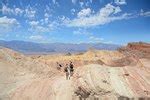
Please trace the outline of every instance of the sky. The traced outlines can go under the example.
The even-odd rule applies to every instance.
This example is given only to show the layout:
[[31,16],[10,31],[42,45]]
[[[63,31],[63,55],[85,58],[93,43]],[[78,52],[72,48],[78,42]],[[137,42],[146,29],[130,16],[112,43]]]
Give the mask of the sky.
[[59,42],[64,43],[103,43],[122,44],[126,44],[129,42],[138,42],[136,41],[150,42],[150,0],[0,0],[0,40],[4,40],[8,41],[15,40],[30,41],[34,42],[49,43]]

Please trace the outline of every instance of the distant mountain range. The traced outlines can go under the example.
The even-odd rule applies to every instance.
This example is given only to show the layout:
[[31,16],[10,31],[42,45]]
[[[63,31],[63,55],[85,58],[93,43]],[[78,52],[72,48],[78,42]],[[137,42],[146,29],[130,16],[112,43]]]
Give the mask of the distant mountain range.
[[86,51],[90,48],[92,48],[100,50],[115,50],[121,47],[120,45],[111,44],[99,43],[82,43],[78,44],[64,43],[38,43],[23,41],[16,41],[18,40],[8,41],[0,40],[0,46],[1,46],[12,49],[19,52],[26,54],[39,54],[56,53],[65,53],[82,52]]

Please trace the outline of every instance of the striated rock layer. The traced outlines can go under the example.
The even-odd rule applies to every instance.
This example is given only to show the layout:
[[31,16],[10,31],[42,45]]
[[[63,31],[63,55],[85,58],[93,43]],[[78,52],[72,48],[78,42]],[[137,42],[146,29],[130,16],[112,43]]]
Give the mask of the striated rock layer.
[[[30,56],[26,56],[12,50],[4,48],[0,48],[0,99],[5,100],[125,100],[134,99],[136,100],[141,99],[150,100],[150,68],[149,49],[150,45],[143,43],[132,43],[125,47],[118,50],[120,51],[101,51],[93,50],[82,54],[66,55],[50,55]],[[63,68],[71,60],[75,66],[75,70],[73,75],[70,80],[66,80],[66,77]],[[62,63],[63,67],[61,70],[57,70],[57,66],[56,62]]]

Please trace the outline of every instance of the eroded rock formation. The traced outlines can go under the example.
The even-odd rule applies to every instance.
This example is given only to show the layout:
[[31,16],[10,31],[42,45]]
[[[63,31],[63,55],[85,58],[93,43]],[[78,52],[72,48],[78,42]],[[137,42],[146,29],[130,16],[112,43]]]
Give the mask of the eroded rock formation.
[[[103,99],[112,100],[120,100],[137,99],[142,98],[140,99],[150,98],[150,66],[149,51],[150,45],[143,43],[132,43],[125,47],[118,50],[120,51],[99,51],[95,50],[93,51],[89,51],[80,55],[74,54],[70,56],[64,55],[50,55],[30,56],[26,56],[15,51],[4,48],[0,48],[0,99],[5,100],[83,100],[99,100]],[[75,66],[75,71],[73,75],[70,80],[66,80],[65,74],[63,69],[68,62],[72,61]],[[56,62],[62,63],[63,67],[61,70],[57,70],[57,66]]]

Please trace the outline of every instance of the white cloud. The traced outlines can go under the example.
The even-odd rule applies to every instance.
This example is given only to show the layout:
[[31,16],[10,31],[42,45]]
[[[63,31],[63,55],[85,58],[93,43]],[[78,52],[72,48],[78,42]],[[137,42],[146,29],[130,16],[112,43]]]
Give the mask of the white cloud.
[[44,17],[47,18],[52,17],[53,10],[51,9],[50,8],[47,4],[46,7],[44,11]]
[[40,35],[33,35],[29,37],[29,39],[34,40],[44,40],[44,37]]
[[121,7],[116,7],[114,13],[115,14],[116,14],[122,11],[120,8]]
[[53,4],[57,5],[55,6],[60,6],[58,2],[56,0],[52,0]]
[[101,8],[98,14],[100,15],[98,16],[107,17],[111,15],[111,14],[115,14],[120,12],[122,10],[118,10],[121,8],[118,6],[116,7],[110,4],[108,4],[103,8]]
[[17,28],[20,24],[15,18],[9,18],[6,16],[2,17],[0,17],[0,31],[6,33],[4,32],[9,32]]
[[72,3],[75,4],[76,4],[77,0],[72,0]]
[[38,35],[32,35],[28,37],[26,37],[26,39],[30,39],[32,41],[43,43],[49,43],[57,40],[56,39],[55,37],[48,37],[44,35],[40,34],[42,35],[36,34]]
[[3,26],[10,26],[19,25],[19,23],[16,19],[12,18],[9,18],[6,16],[2,17],[0,17],[0,25]]
[[150,17],[150,11],[144,12],[143,9],[141,9],[140,16],[149,17]]
[[31,27],[28,29],[30,32],[37,33],[47,33],[53,31],[56,27],[57,29],[58,23],[54,21],[50,23],[49,24],[48,18],[44,18],[46,19],[42,19],[39,21],[32,21],[28,22]]
[[73,31],[73,34],[76,35],[90,35],[93,34],[89,32],[85,29],[78,28],[80,29]]
[[24,11],[25,10],[23,10],[19,8],[15,8],[15,10],[14,10],[16,15],[22,15]]
[[2,13],[5,14],[12,14],[14,12],[13,9],[10,8],[5,5],[3,5],[2,8]]
[[99,12],[97,12],[97,13],[93,15],[91,13],[87,18],[86,15],[90,13],[88,13],[84,15],[85,14],[79,14],[84,16],[86,17],[80,17],[70,20],[71,19],[67,19],[65,22],[65,24],[70,27],[89,27],[93,26],[102,25],[109,23],[113,21],[125,19],[131,18],[129,16],[131,15],[126,13],[121,15],[115,15],[121,12],[121,10],[119,6],[116,7],[110,4],[107,4],[107,5],[99,10]]
[[81,17],[86,17],[90,15],[91,13],[91,9],[89,8],[85,9],[83,9],[79,12],[78,12],[77,16],[80,18]]
[[118,5],[123,5],[127,4],[126,1],[127,0],[115,0],[115,3]]
[[29,22],[30,26],[35,27],[33,26],[38,26],[39,22],[37,21],[33,21]]
[[89,39],[94,40],[105,40],[103,38],[93,37],[95,36],[90,36]]
[[47,25],[49,23],[49,19],[47,18],[44,19],[44,20]]
[[38,21],[41,23],[39,24],[44,25],[45,24],[44,21],[44,19],[42,19]]
[[114,43],[112,42],[114,41],[103,41],[103,43],[110,44]]
[[24,10],[21,9],[16,7],[17,8],[13,7],[15,8],[9,8],[8,6],[4,5],[2,5],[2,13],[6,15],[8,14],[9,15],[13,14],[14,15],[22,15],[24,11]]
[[48,12],[48,13],[52,12],[52,9],[50,9],[49,5],[46,5],[46,7],[44,11],[44,12]]
[[50,16],[48,15],[50,14],[46,13],[45,12],[44,17],[48,18]]
[[76,11],[74,8],[72,9],[71,10],[71,14],[74,15]]
[[35,26],[37,27],[32,27],[28,30],[33,32],[36,33],[46,33],[51,31],[52,30],[48,28],[40,25]]
[[58,16],[58,20],[59,20],[61,25],[67,25],[70,21],[71,20],[67,17],[63,16],[59,17]]
[[83,7],[84,3],[85,2],[79,2],[80,6]]
[[50,15],[47,13],[45,13],[44,16],[45,17],[44,20],[45,24],[48,24],[49,23],[49,19]]
[[90,36],[89,38],[89,42],[101,42],[105,39],[97,37],[93,36]]
[[34,19],[35,18],[36,10],[34,9],[30,6],[28,6],[25,10],[25,17],[28,17],[30,19]]
[[89,7],[90,3],[90,2],[87,1],[85,4],[86,7]]

